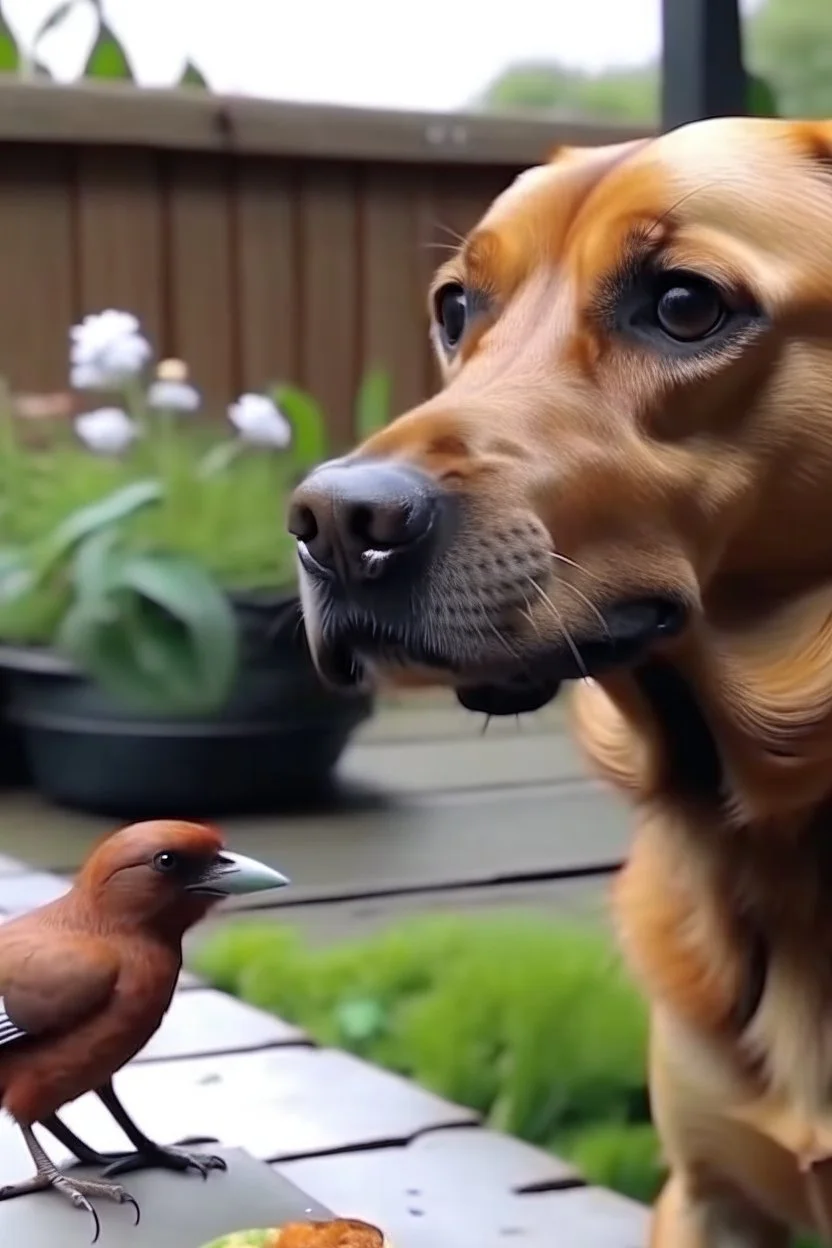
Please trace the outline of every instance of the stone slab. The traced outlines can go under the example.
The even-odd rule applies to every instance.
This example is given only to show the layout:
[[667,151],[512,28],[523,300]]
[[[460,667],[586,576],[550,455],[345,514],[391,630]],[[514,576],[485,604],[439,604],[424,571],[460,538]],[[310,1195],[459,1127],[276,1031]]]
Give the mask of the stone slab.
[[177,993],[160,1029],[135,1060],[139,1062],[146,1062],[258,1050],[278,1045],[308,1043],[308,1039],[300,1029],[222,993],[200,987],[191,991]]
[[16,858],[4,854],[0,854],[0,876],[14,875],[30,871],[32,869],[24,862]]
[[[229,1165],[227,1174],[213,1173],[204,1181],[195,1175],[148,1172],[128,1176],[123,1182],[142,1208],[140,1224],[134,1227],[132,1210],[99,1200],[94,1203],[102,1225],[98,1248],[197,1248],[232,1230],[274,1226],[293,1220],[328,1218],[329,1212],[278,1174],[241,1151],[224,1151]],[[91,1218],[54,1193],[39,1193],[0,1204],[0,1244],[13,1248],[89,1248],[92,1232]],[[91,1171],[76,1170],[77,1174],[95,1177]]]
[[[243,1146],[256,1157],[271,1160],[407,1142],[426,1130],[475,1123],[476,1114],[454,1105],[389,1072],[377,1069],[343,1052],[297,1047],[285,1047],[256,1052],[177,1061],[134,1064],[117,1074],[115,1086],[126,1108],[151,1137],[165,1143],[188,1136],[213,1136],[229,1146]],[[101,1152],[125,1147],[120,1132],[96,1098],[86,1095],[61,1111],[67,1124]]]
[[546,1162],[512,1154],[487,1139],[478,1142],[476,1130],[459,1133],[467,1138],[472,1157],[443,1140],[433,1156],[416,1154],[416,1145],[279,1164],[279,1171],[343,1216],[361,1218],[384,1227],[398,1248],[504,1248],[515,1243],[523,1248],[642,1248],[646,1242],[647,1210],[612,1193],[579,1186],[526,1194],[511,1189],[512,1184],[545,1172]]
[[[532,784],[494,789],[474,788],[464,792],[407,794],[396,800],[355,800],[322,811],[223,821],[229,847],[274,865],[290,876],[293,886],[266,900],[277,908],[313,901],[366,896],[389,891],[468,885],[490,885],[617,864],[626,854],[631,828],[625,804],[600,785],[570,781],[558,784]],[[107,826],[90,818],[51,810],[30,795],[11,795],[4,801],[0,832],[0,851],[19,846],[22,835],[31,844],[30,857],[38,866],[65,871],[73,869]]]
[[0,912],[6,915],[15,915],[51,902],[68,891],[69,882],[66,878],[46,872],[27,871],[5,875],[0,874]]
[[[559,920],[606,923],[610,916],[610,895],[614,875],[610,873],[559,880],[415,891],[411,893],[324,902],[315,902],[247,913],[244,920],[266,925],[272,922],[297,930],[310,946],[326,946],[343,941],[370,937],[417,915],[464,915],[479,919],[497,914],[516,913],[527,917],[534,912],[555,922]],[[239,912],[222,912],[199,925],[185,938],[186,956],[192,962],[201,945],[229,923],[237,924],[243,921]]]
[[177,987],[177,992],[190,991],[204,986],[203,982],[194,974],[187,969],[183,969],[178,980]]
[[371,1186],[396,1195],[407,1208],[419,1201],[452,1205],[467,1193],[484,1190],[505,1196],[533,1191],[551,1190],[582,1183],[579,1175],[571,1165],[518,1139],[476,1126],[428,1132],[404,1146],[328,1157],[318,1157],[277,1164],[279,1171],[301,1186],[330,1192],[332,1207],[346,1207],[357,1192]]

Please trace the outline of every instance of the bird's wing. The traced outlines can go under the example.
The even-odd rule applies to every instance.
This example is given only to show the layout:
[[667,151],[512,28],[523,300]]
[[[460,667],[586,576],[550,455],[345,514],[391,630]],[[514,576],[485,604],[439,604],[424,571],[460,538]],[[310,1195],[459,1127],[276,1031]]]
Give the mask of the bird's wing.
[[29,927],[13,934],[9,931],[10,940],[0,939],[0,1050],[11,1044],[42,1035],[67,1031],[106,1005],[114,991],[119,972],[119,960],[111,946],[101,938],[51,930],[39,933],[36,928]]

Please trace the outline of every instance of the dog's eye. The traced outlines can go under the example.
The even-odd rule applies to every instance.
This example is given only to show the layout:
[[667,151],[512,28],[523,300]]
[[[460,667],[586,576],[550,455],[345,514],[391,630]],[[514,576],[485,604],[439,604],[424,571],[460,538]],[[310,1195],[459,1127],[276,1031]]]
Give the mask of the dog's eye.
[[720,327],[726,315],[726,309],[720,293],[713,284],[702,278],[681,275],[669,275],[657,300],[655,310],[656,320],[662,331],[675,340],[681,342],[694,342],[704,339]]
[[453,349],[459,342],[464,332],[467,322],[468,306],[466,292],[460,283],[448,283],[437,291],[434,302],[435,318],[440,328],[443,344],[449,349]]

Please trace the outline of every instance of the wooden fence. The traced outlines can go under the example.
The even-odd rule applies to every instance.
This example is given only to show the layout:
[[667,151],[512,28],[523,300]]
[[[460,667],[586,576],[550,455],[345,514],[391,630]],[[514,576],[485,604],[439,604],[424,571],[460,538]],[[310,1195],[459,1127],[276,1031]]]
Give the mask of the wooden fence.
[[276,380],[293,380],[313,390],[328,410],[335,445],[350,441],[352,400],[361,374],[371,364],[390,369],[397,410],[418,401],[435,384],[426,333],[426,287],[442,249],[471,227],[488,203],[522,168],[542,160],[557,144],[613,142],[633,132],[523,120],[388,113],[227,99],[197,91],[159,92],[93,84],[67,88],[0,80],[0,369],[16,390],[49,391],[66,387],[67,328],[81,315],[111,306],[139,314],[161,354],[182,357],[212,403]]

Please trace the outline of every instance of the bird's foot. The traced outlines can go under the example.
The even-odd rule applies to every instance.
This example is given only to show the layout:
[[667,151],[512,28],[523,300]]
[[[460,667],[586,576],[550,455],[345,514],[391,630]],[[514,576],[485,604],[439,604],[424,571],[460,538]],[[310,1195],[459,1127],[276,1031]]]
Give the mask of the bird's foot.
[[191,1151],[179,1146],[164,1146],[153,1144],[146,1148],[115,1157],[102,1173],[107,1177],[113,1177],[147,1169],[164,1169],[177,1172],[185,1172],[190,1169],[196,1170],[205,1179],[212,1170],[223,1171],[227,1170],[227,1163],[221,1156]]
[[85,1210],[92,1217],[94,1225],[93,1244],[98,1240],[100,1233],[100,1221],[91,1200],[97,1198],[107,1198],[118,1204],[130,1204],[135,1210],[135,1224],[138,1225],[140,1218],[140,1208],[133,1196],[120,1184],[98,1180],[84,1180],[71,1178],[54,1168],[38,1172],[34,1177],[18,1184],[0,1187],[0,1202],[35,1192],[53,1189],[69,1200],[77,1208]]

